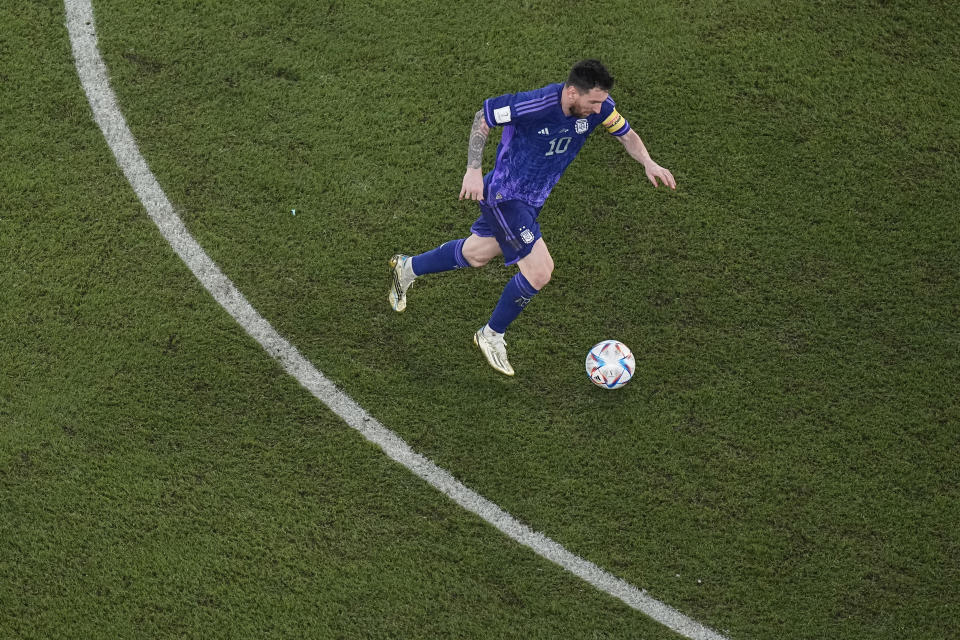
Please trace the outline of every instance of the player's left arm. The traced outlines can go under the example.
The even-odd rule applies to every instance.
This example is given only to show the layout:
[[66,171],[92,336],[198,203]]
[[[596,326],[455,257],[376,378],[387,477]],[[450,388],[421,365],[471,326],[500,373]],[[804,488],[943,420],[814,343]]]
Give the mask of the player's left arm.
[[476,112],[470,135],[467,168],[463,179],[459,199],[483,200],[483,176],[481,168],[483,152],[490,130],[483,113],[483,109]]
[[651,157],[639,135],[632,128],[624,134],[617,138],[623,145],[629,155],[643,165],[647,177],[654,186],[658,187],[658,178],[665,185],[675,190],[676,184],[674,177],[670,171],[656,163]]

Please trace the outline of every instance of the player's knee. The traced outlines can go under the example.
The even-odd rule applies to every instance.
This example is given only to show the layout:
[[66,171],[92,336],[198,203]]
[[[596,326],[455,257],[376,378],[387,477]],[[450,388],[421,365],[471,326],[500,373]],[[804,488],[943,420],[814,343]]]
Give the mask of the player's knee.
[[476,268],[481,267],[487,264],[491,259],[491,257],[475,254],[468,253],[467,251],[464,251],[464,257],[470,266]]
[[481,267],[487,264],[497,255],[499,255],[499,247],[493,239],[480,238],[472,235],[462,246],[462,254],[464,258],[471,267]]
[[529,270],[529,273],[525,273],[524,275],[528,282],[538,291],[544,287],[551,279],[554,266],[552,259],[550,259],[539,265],[534,268]]
[[540,290],[549,283],[552,273],[551,271],[544,271],[544,272],[536,274],[533,280],[530,281],[532,286],[539,291]]

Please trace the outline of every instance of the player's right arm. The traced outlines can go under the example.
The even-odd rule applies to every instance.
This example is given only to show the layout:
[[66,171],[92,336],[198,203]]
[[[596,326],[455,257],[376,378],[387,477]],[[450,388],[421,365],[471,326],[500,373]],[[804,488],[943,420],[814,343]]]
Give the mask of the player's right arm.
[[468,159],[466,172],[463,179],[459,199],[483,200],[483,176],[481,167],[483,152],[490,129],[486,122],[482,109],[476,113],[470,135],[468,150]]

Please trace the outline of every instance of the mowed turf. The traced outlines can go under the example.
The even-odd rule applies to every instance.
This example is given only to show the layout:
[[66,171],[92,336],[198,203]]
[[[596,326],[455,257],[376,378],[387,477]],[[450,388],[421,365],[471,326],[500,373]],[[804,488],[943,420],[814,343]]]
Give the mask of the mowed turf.
[[[158,179],[195,236],[264,316],[374,416],[473,488],[569,548],[733,638],[941,638],[958,633],[958,390],[960,383],[958,163],[958,10],[946,2],[911,7],[855,3],[828,10],[803,4],[518,3],[449,9],[429,3],[153,3],[95,2],[102,51],[125,115]],[[383,457],[290,380],[210,299],[168,249],[125,183],[91,118],[72,65],[61,4],[36,2],[2,10],[3,44],[1,270],[0,493],[0,634],[9,636],[674,637],[671,633],[518,547]],[[469,124],[483,97],[560,80],[573,60],[601,56],[618,77],[613,96],[658,160],[678,176],[677,193],[653,189],[619,145],[598,131],[549,200],[541,219],[558,270],[507,336],[516,379],[500,378],[476,353],[469,336],[486,318],[510,272],[501,266],[425,278],[414,285],[403,316],[388,308],[386,260],[396,251],[417,252],[467,233],[476,205],[457,202]],[[592,388],[581,367],[588,347],[607,336],[626,341],[639,357],[637,379],[618,393]]]

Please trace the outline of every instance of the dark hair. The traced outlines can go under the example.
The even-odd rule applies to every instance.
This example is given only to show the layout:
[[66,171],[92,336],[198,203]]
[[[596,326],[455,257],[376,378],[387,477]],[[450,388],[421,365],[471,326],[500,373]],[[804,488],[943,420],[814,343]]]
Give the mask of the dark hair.
[[589,59],[577,62],[570,71],[566,84],[574,87],[581,93],[585,93],[595,88],[608,92],[612,89],[614,82],[613,77],[599,60]]

